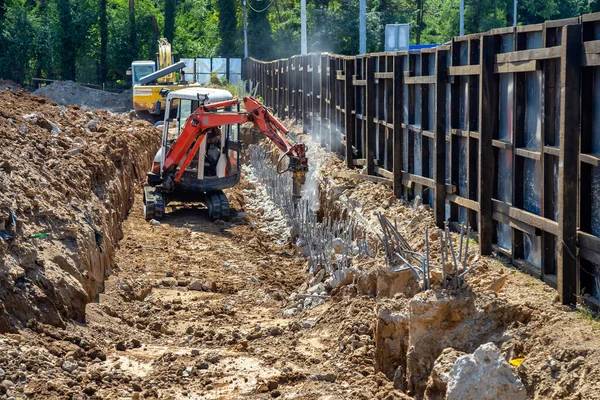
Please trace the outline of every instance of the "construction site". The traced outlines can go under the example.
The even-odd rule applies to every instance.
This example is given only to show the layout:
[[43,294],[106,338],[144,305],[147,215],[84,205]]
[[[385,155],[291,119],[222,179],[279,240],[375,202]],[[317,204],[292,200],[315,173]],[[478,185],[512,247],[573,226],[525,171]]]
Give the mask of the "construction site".
[[[447,44],[427,49],[348,56],[317,52],[273,61],[243,59],[241,92],[232,94],[227,87],[180,84],[167,89],[136,86],[120,94],[91,89],[70,81],[55,82],[31,92],[11,81],[0,81],[0,399],[406,399],[451,400],[600,399],[600,189],[600,13],[455,37]],[[132,111],[142,90],[157,96],[144,114]],[[139,79],[142,86],[185,66],[175,64]]]

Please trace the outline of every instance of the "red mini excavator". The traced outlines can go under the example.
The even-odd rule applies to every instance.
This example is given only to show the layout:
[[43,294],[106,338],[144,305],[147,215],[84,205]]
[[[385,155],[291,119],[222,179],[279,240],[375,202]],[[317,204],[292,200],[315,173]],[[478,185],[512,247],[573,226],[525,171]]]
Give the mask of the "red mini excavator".
[[[162,145],[155,158],[152,170],[148,174],[148,182],[144,189],[144,213],[146,220],[161,219],[164,215],[166,206],[170,201],[201,202],[205,204],[211,219],[227,219],[229,215],[229,203],[222,190],[234,186],[239,181],[240,175],[239,165],[241,145],[237,137],[239,124],[251,122],[282,151],[277,171],[281,173],[288,171],[292,173],[294,199],[298,200],[307,170],[306,145],[297,141],[266,107],[252,97],[244,97],[243,101],[246,111],[239,111],[239,100],[225,90],[205,88],[189,88],[167,94],[167,105],[178,101],[177,117],[165,116]],[[287,169],[279,171],[281,162],[286,155],[288,158]]]

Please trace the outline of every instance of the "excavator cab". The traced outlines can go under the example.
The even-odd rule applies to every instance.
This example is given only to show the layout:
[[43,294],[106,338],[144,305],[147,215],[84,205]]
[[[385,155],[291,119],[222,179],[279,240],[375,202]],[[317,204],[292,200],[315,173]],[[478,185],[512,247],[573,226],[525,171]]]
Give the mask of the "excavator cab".
[[[200,106],[234,99],[231,93],[225,90],[209,88],[186,88],[168,94],[166,99],[167,109],[176,101],[177,107],[169,115],[165,115],[161,147],[155,156],[152,170],[148,175],[148,183],[144,191],[144,210],[146,219],[160,219],[164,214],[164,208],[170,201],[193,202],[205,203],[210,219],[227,219],[229,215],[229,204],[222,190],[235,186],[240,180],[240,155],[239,128],[238,124],[228,124],[208,130],[206,137],[198,146],[195,153],[187,165],[179,165],[166,171],[163,170],[166,155],[176,144],[190,116]],[[180,175],[176,181],[165,175]],[[222,111],[239,111],[226,109]]]

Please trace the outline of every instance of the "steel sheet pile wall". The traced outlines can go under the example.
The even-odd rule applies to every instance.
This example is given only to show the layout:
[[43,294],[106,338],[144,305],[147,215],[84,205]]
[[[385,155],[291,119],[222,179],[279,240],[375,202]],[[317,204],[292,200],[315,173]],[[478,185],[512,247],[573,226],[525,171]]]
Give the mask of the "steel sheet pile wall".
[[456,38],[448,45],[418,51],[370,54],[354,57],[323,53],[300,56],[269,62],[247,59],[244,77],[258,86],[258,95],[282,117],[300,120],[305,130],[329,150],[338,154],[350,168],[365,167],[372,179],[392,186],[396,195],[411,199],[419,196],[433,208],[437,224],[442,227],[445,221],[467,224],[477,230],[481,252],[488,255],[493,249],[511,257],[514,263],[558,289],[563,303],[570,304],[579,299],[595,307],[600,306],[600,13],[536,25],[504,28]]

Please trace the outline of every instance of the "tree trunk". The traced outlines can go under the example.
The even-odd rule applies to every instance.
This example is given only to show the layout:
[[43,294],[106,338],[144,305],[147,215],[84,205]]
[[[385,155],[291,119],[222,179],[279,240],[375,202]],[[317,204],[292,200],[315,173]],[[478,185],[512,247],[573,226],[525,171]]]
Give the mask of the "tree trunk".
[[99,79],[100,83],[105,83],[107,78],[107,54],[108,32],[107,9],[107,0],[99,0],[99,7],[100,5],[99,15],[100,46],[99,65],[100,70]]
[[425,0],[417,0],[417,5],[418,9],[417,14],[417,27],[416,40],[416,44],[420,44],[421,38],[421,33],[423,26],[423,1]]
[[165,0],[165,10],[164,19],[165,17],[164,26],[164,36],[169,42],[169,43],[173,44],[175,19],[175,0]]
[[59,18],[61,29],[60,35],[61,41],[60,60],[61,58],[61,78],[65,80],[75,80],[76,76],[76,58],[77,50],[71,34],[73,22],[70,3],[69,0],[59,0]]
[[135,7],[134,0],[129,0],[129,9],[130,31],[130,35],[129,39],[132,59],[134,61],[137,56],[137,39],[136,35],[135,12]]

